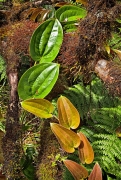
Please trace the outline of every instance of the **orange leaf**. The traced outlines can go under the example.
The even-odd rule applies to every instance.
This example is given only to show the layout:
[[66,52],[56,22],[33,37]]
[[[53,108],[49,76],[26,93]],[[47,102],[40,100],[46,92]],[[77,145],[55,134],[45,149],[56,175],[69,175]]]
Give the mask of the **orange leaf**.
[[73,131],[66,128],[56,123],[50,123],[51,127],[51,128],[53,132],[57,138],[62,148],[63,149],[67,152],[69,153],[73,153],[75,151],[75,147],[76,149],[80,144],[80,139],[78,135],[74,132]]
[[71,160],[65,160],[63,161],[68,170],[70,171],[73,176],[75,180],[80,180],[84,178],[87,178],[88,176],[88,171],[86,170],[87,169],[77,163]]
[[72,103],[67,98],[63,96],[62,96],[58,98],[57,105],[58,109],[59,123],[63,126],[69,129],[71,129],[69,128],[75,129],[79,126],[80,122],[80,118],[79,113]]
[[80,146],[78,148],[79,153],[79,157],[82,163],[84,164],[84,163],[88,164],[92,163],[92,162],[94,158],[94,152],[90,143],[86,137],[83,133],[79,132],[80,133],[77,133],[81,140]]
[[92,171],[88,179],[89,180],[102,180],[102,172],[100,167],[98,163],[96,163],[95,166],[94,166]]

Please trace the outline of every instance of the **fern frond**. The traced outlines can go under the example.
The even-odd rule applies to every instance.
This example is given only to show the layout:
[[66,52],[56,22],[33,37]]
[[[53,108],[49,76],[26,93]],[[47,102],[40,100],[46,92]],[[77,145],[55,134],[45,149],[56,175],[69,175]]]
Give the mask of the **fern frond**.
[[6,78],[6,65],[4,59],[3,60],[2,56],[0,56],[0,81],[5,80],[6,80],[7,76]]
[[[94,150],[95,156],[94,163],[98,161],[98,162],[103,170],[106,174],[115,176],[117,180],[121,179],[121,139],[118,138],[116,134],[116,129],[121,126],[121,103],[120,99],[116,97],[112,97],[105,88],[102,82],[98,78],[94,78],[96,79],[92,80],[91,85],[84,86],[83,83],[78,84],[68,89],[65,93],[65,94],[75,106],[78,110],[84,123],[84,125],[78,130],[85,134],[92,144]],[[88,169],[90,168],[87,165]]]

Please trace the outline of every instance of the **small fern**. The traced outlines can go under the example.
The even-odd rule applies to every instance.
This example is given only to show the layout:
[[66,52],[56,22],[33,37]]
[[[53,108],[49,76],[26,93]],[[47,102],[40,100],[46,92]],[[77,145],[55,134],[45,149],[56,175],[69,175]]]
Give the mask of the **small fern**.
[[6,80],[6,65],[4,59],[3,60],[2,56],[0,56],[0,82],[3,80],[4,83]]
[[[94,163],[98,161],[104,173],[106,173],[106,178],[111,180],[112,176],[114,176],[113,180],[114,179],[118,179],[117,180],[121,179],[121,142],[120,138],[118,138],[116,133],[116,129],[121,126],[121,105],[120,107],[121,102],[119,98],[115,97],[112,97],[105,88],[103,84],[100,79],[96,77],[97,78],[93,79],[90,85],[84,86],[83,83],[78,84],[68,89],[64,94],[68,97],[78,110],[82,119],[83,123],[83,125],[79,131],[83,132],[89,139],[92,144],[95,154],[95,156]],[[90,170],[91,165],[87,165],[87,168]]]

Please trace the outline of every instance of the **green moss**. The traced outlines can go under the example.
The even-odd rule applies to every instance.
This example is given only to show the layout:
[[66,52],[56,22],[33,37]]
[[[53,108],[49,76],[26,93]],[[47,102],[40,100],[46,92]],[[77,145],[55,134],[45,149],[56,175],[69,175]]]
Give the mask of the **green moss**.
[[39,165],[39,170],[38,168],[37,174],[38,180],[55,180],[55,176],[57,172],[57,169],[56,171],[55,167],[50,166],[52,165],[44,164],[43,163]]

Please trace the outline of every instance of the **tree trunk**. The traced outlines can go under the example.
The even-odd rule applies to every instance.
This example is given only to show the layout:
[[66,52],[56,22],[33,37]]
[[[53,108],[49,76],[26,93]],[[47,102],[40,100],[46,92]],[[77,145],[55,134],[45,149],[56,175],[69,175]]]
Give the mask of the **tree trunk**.
[[19,100],[17,91],[18,79],[18,72],[19,62],[17,57],[15,53],[12,49],[12,48],[13,47],[8,45],[6,48],[8,53],[6,57],[7,69],[7,74],[10,90],[8,106],[7,112],[6,123],[6,128],[5,126],[6,133],[3,139],[3,146],[4,164],[4,171],[8,180],[17,180],[22,179],[21,176],[20,160],[21,150],[20,140],[21,134],[21,128],[19,122],[19,109],[18,104]]

